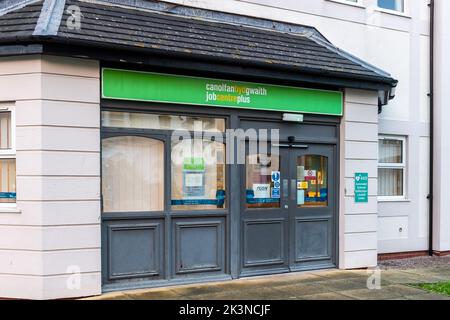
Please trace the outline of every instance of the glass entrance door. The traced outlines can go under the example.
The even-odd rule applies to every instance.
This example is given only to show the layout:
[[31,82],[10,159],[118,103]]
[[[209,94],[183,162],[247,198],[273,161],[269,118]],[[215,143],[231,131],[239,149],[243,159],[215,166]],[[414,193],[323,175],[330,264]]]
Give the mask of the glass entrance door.
[[244,190],[242,200],[241,218],[242,238],[241,244],[242,274],[252,274],[313,269],[333,267],[334,259],[334,232],[336,205],[335,155],[335,146],[313,145],[303,146],[287,145],[280,148],[278,154],[263,154],[247,152],[245,168],[242,173],[244,181]]
[[334,154],[334,147],[325,145],[309,145],[308,148],[301,149],[289,148],[289,164],[291,183],[289,202],[290,246],[290,270],[298,270],[314,268],[327,267],[333,264],[334,248],[334,232],[336,205],[335,206],[336,188]]
[[287,209],[288,203],[288,149],[279,149],[279,153],[272,154],[265,152],[251,152],[247,146],[245,165],[242,170],[243,190],[241,194],[241,228],[242,232],[241,241],[241,267],[243,275],[249,275],[272,272],[289,272],[289,240],[288,235],[289,217]]

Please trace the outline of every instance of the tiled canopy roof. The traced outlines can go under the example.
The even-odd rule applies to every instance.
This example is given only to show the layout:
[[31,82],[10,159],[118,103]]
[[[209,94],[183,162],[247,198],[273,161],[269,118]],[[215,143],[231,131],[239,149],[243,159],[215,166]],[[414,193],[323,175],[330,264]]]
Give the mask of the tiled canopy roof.
[[[34,41],[47,38],[52,41],[63,41],[67,43],[106,44],[133,50],[144,49],[157,53],[181,54],[197,58],[220,59],[236,63],[254,64],[291,69],[300,72],[310,72],[325,75],[343,76],[349,78],[374,81],[395,86],[396,82],[389,74],[335,47],[318,33],[316,29],[304,26],[304,33],[290,33],[203,19],[116,5],[117,1],[106,1],[94,2],[67,0],[25,1],[16,1],[16,7],[0,8],[0,43],[15,43],[21,41]],[[76,4],[81,10],[81,29],[69,28],[66,23],[70,16],[66,8]]]

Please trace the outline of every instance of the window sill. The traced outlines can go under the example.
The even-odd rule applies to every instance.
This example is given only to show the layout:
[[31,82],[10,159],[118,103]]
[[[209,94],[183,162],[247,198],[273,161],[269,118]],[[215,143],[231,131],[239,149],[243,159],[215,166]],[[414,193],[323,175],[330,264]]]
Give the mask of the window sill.
[[365,9],[365,6],[360,3],[356,3],[344,0],[327,0],[327,1],[336,3],[350,6],[358,8]]
[[398,11],[394,10],[379,8],[377,8],[373,10],[379,12],[383,13],[397,16],[405,18],[411,19],[411,17],[410,15],[403,12]]
[[0,214],[21,214],[22,212],[22,210],[17,208],[18,207],[0,207]]
[[407,198],[378,198],[378,203],[407,203],[412,202],[412,200]]

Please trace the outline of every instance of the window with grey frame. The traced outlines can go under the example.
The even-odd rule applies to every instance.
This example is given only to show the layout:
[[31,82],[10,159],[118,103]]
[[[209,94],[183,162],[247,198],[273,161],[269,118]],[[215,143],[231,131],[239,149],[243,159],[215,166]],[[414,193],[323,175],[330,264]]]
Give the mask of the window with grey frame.
[[380,200],[387,200],[402,199],[406,198],[406,137],[380,136],[379,139],[379,149],[378,172],[378,196]]
[[[147,137],[125,136],[104,139],[102,143],[103,207],[105,212],[155,212],[164,210],[164,187],[167,175],[164,168],[164,155],[165,149],[164,142]],[[201,211],[226,209],[226,187],[225,144],[217,141],[211,141],[193,137],[192,139],[171,140],[171,211]],[[225,130],[225,118],[201,117],[130,112],[102,111],[102,127],[107,128],[138,129],[185,132],[187,134],[194,132],[204,132],[218,136],[223,134]]]

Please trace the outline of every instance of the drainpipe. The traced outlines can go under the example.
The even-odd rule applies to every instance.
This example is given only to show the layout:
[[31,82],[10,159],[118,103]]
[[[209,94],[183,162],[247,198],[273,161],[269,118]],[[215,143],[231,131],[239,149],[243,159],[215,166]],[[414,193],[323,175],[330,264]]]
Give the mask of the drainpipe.
[[430,152],[429,159],[430,163],[429,182],[429,194],[427,198],[429,202],[429,255],[433,256],[434,252],[433,251],[433,203],[434,185],[433,187],[434,179],[434,45],[435,13],[435,0],[431,0],[429,5],[430,9],[430,85],[430,91],[429,95],[430,99]]

